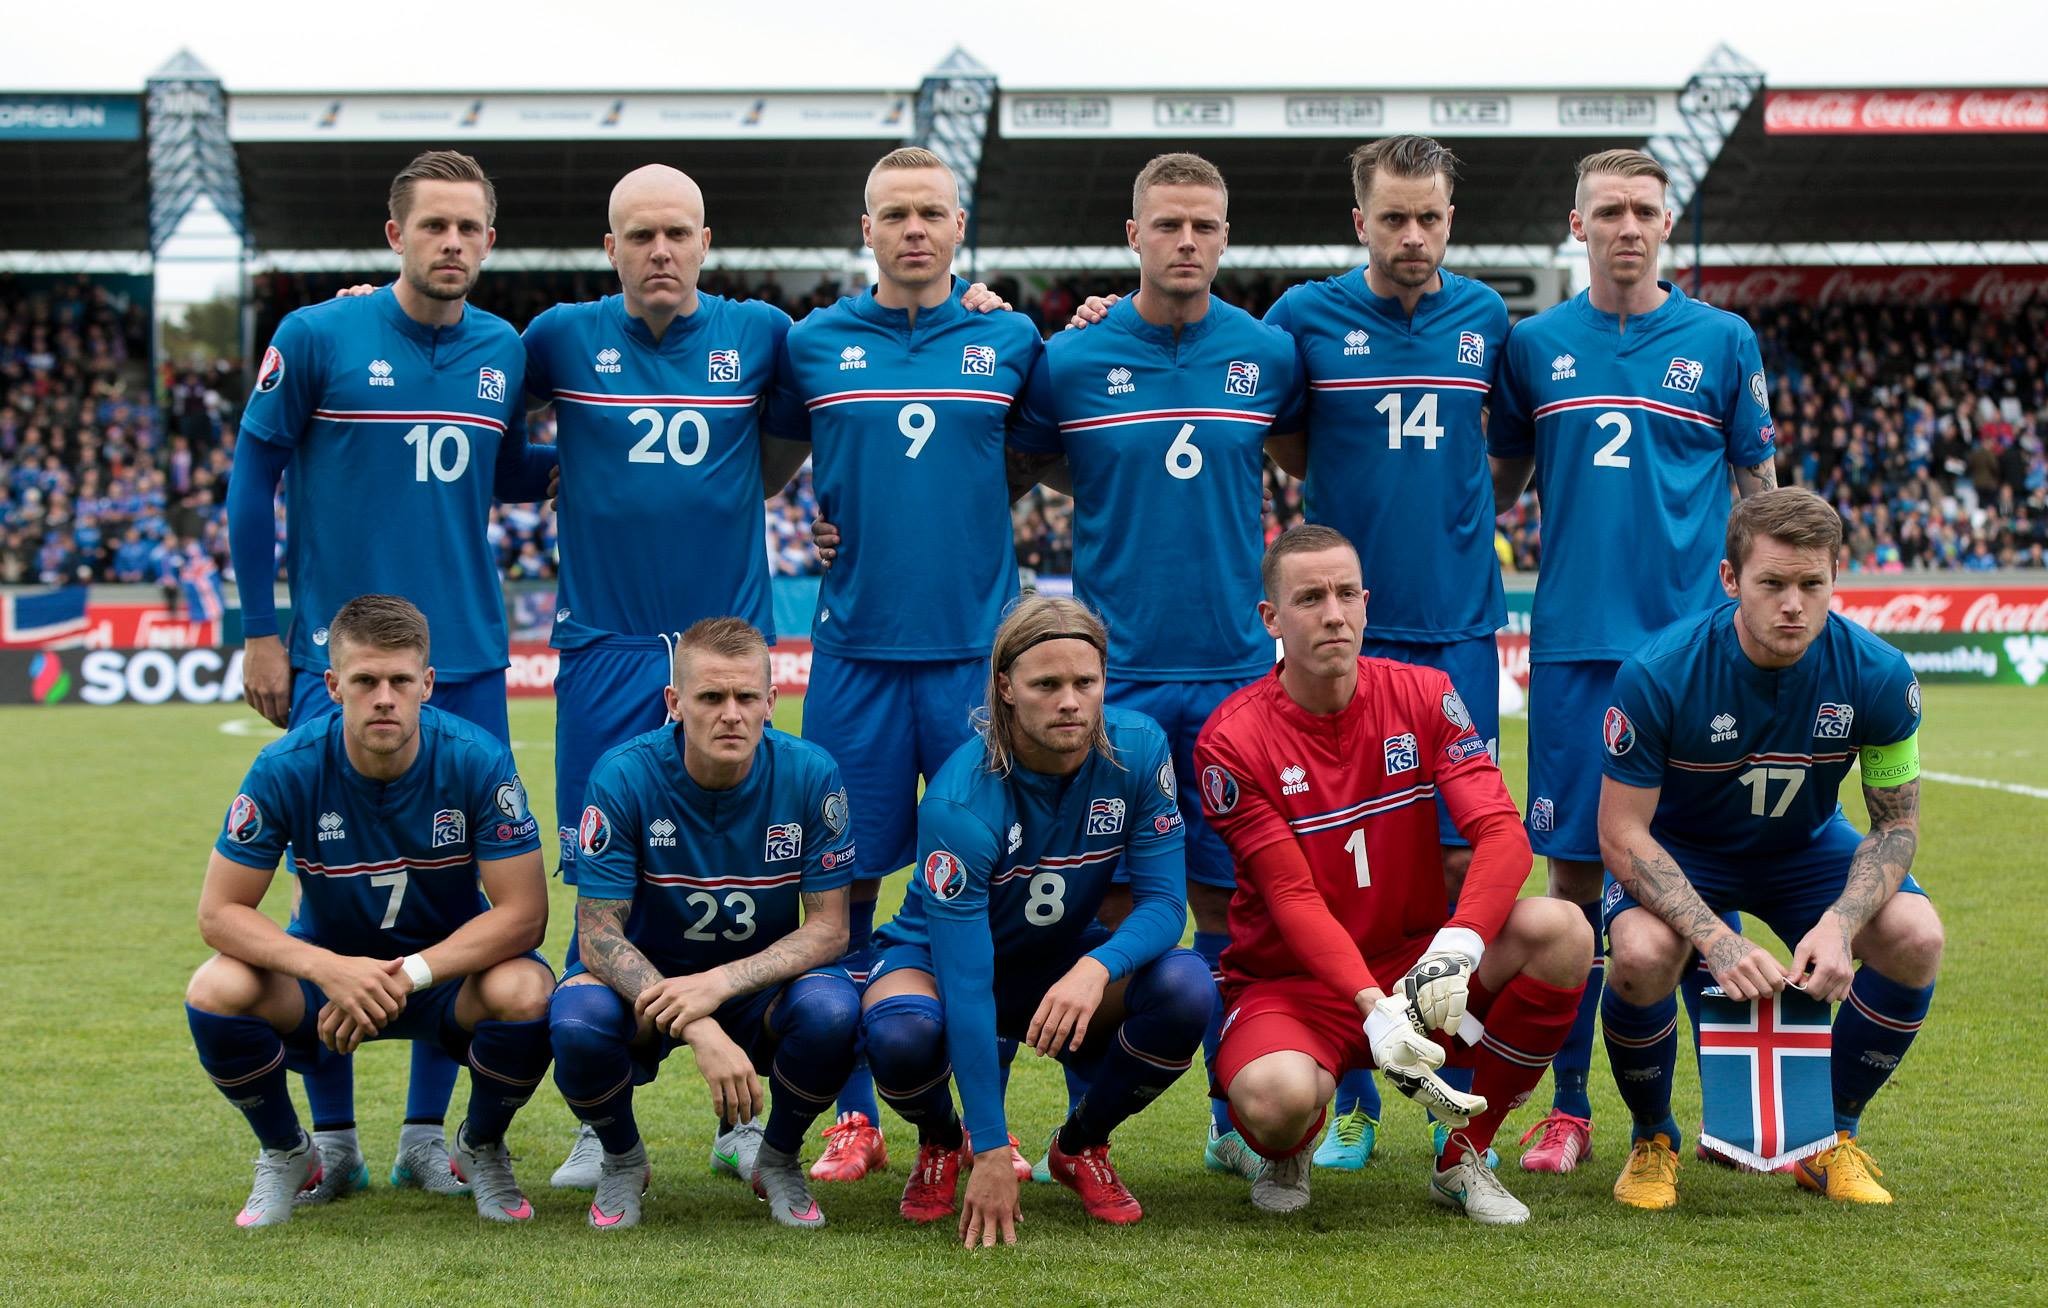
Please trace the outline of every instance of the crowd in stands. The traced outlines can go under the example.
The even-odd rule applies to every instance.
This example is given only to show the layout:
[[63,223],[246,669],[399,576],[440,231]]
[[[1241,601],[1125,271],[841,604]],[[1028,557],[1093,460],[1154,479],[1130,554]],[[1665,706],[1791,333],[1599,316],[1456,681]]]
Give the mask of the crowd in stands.
[[[1848,526],[1844,566],[1863,572],[2048,565],[2048,307],[2035,305],[2004,316],[1946,303],[1934,306],[1779,306],[1752,314],[1772,383],[1780,484],[1808,486],[1835,503]],[[87,276],[27,278],[0,273],[0,582],[114,581],[172,585],[192,568],[227,568],[224,503],[243,378],[233,364],[201,370],[166,366],[157,381],[161,404],[147,395],[148,307]],[[475,302],[521,325],[550,304],[605,294],[614,284],[608,272],[494,274],[479,281]],[[1036,573],[1059,574],[1072,569],[1072,502],[1040,489],[1017,503],[1012,519],[1019,562]],[[541,505],[501,505],[493,511],[491,534],[508,578],[545,580],[555,575],[553,510]],[[809,534],[818,507],[807,470],[765,507],[765,548],[777,577],[816,572]],[[1087,295],[1129,289],[1126,273],[1074,275],[1027,291],[1013,277],[992,277],[991,286],[1052,333]],[[791,273],[787,285],[768,277],[712,272],[703,277],[706,290],[779,304],[797,318],[838,298],[838,284]],[[257,280],[258,333],[265,336],[286,311],[387,272],[270,274]],[[1538,505],[1531,493],[1501,519],[1498,549],[1507,567],[1535,569],[1542,545]],[[1302,517],[1301,487],[1269,468],[1267,538]],[[1257,275],[1220,282],[1219,295],[1261,313],[1290,279]],[[553,421],[544,414],[532,427],[534,440],[553,440]]]

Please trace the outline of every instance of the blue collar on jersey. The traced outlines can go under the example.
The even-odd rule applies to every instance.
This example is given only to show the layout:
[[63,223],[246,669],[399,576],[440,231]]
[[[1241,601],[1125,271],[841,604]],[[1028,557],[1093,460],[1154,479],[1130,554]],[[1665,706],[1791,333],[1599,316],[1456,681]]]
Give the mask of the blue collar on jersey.
[[432,755],[442,728],[437,719],[441,712],[429,704],[421,706],[418,733],[419,748],[407,770],[394,780],[382,781],[366,776],[356,769],[347,754],[345,725],[342,711],[338,708],[327,715],[327,758],[330,769],[348,786],[374,798],[387,799],[394,792],[404,792],[417,788],[432,771]]
[[1184,347],[1199,341],[1212,331],[1222,314],[1224,302],[1210,294],[1208,311],[1198,320],[1182,325],[1176,338],[1174,327],[1154,324],[1141,317],[1135,306],[1136,293],[1122,298],[1110,311],[1107,321],[1123,328],[1139,339],[1171,348],[1178,344]]
[[[1647,314],[1630,315],[1630,323],[1649,327],[1670,319],[1682,311],[1681,306],[1689,298],[1673,283],[1659,278],[1658,285],[1667,292],[1666,302]],[[1575,310],[1586,323],[1602,331],[1618,332],[1620,328],[1620,316],[1601,311],[1594,307],[1590,298],[1590,291],[1583,291],[1571,302]]]
[[[889,308],[880,304],[876,297],[877,287],[871,286],[864,293],[850,298],[847,302],[855,315],[867,321],[897,330],[907,330],[911,327],[908,310]],[[948,299],[940,305],[919,309],[916,320],[917,327],[939,326],[968,316],[959,301],[968,286],[956,274],[952,279],[952,289]]]
[[[1391,321],[1400,322],[1410,320],[1398,298],[1381,296],[1371,289],[1366,276],[1366,265],[1361,264],[1336,279],[1347,291],[1372,311]],[[1455,285],[1461,280],[1447,268],[1439,266],[1441,285],[1438,291],[1425,293],[1418,301],[1414,318],[1419,319],[1450,303],[1455,296]]]
[[663,351],[678,348],[698,331],[708,319],[710,302],[720,298],[699,290],[697,310],[689,315],[676,318],[658,342],[644,321],[631,315],[627,308],[623,294],[604,297],[605,313],[613,319],[614,324],[631,338],[649,348]]
[[765,732],[746,777],[736,786],[722,790],[712,790],[699,785],[688,772],[682,755],[683,725],[676,721],[663,732],[661,756],[663,770],[676,794],[690,806],[701,811],[712,812],[735,801],[747,801],[770,770],[767,761],[769,745]]
[[447,343],[459,338],[469,325],[473,315],[472,307],[465,301],[461,318],[454,324],[444,327],[434,327],[419,323],[408,315],[396,299],[394,282],[378,289],[370,298],[389,323],[403,334],[424,345]]
[[1825,648],[1833,629],[1834,615],[1830,614],[1814,641],[1795,664],[1782,669],[1767,669],[1755,664],[1742,648],[1735,625],[1739,620],[1738,602],[1725,599],[1710,620],[1710,638],[1716,650],[1736,671],[1738,675],[1765,693],[1774,694],[1787,683],[1799,683],[1810,677],[1823,660]]

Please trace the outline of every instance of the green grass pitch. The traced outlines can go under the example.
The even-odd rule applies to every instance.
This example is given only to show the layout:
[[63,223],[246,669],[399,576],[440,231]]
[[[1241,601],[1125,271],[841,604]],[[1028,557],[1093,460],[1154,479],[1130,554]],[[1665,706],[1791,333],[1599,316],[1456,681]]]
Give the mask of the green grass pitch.
[[[481,1223],[468,1202],[392,1192],[383,1183],[402,1110],[403,1050],[372,1046],[358,1061],[358,1113],[373,1191],[264,1233],[233,1228],[255,1150],[246,1128],[196,1067],[179,1002],[185,978],[205,955],[192,916],[207,849],[249,759],[268,735],[222,729],[254,718],[238,707],[0,710],[0,806],[9,933],[0,1041],[0,1262],[12,1304],[507,1304],[1398,1303],[2040,1302],[2044,1201],[2034,1166],[2048,1067],[2038,1033],[2048,981],[2048,799],[1928,781],[1917,869],[1948,923],[1949,953],[1934,1011],[1911,1057],[1865,1119],[1865,1137],[1899,1199],[1889,1210],[1843,1210],[1795,1190],[1788,1178],[1743,1176],[1685,1160],[1679,1210],[1654,1216],[1620,1208],[1609,1197],[1626,1130],[1602,1055],[1596,1054],[1594,1157],[1571,1177],[1531,1177],[1514,1168],[1514,1139],[1547,1101],[1547,1083],[1502,1133],[1503,1179],[1535,1212],[1525,1228],[1478,1229],[1426,1201],[1426,1134],[1420,1110],[1390,1093],[1378,1154],[1362,1175],[1316,1174],[1312,1208],[1292,1219],[1268,1220],[1250,1208],[1244,1183],[1200,1170],[1204,1117],[1199,1070],[1118,1133],[1116,1160],[1149,1215],[1132,1230],[1088,1224],[1064,1190],[1028,1186],[1019,1247],[969,1255],[946,1228],[909,1229],[894,1210],[914,1138],[891,1118],[892,1171],[856,1186],[819,1188],[831,1225],[814,1236],[776,1228],[742,1187],[707,1173],[711,1118],[686,1051],[639,1100],[656,1172],[644,1227],[612,1237],[587,1229],[582,1196],[546,1188],[574,1125],[550,1081],[516,1122],[511,1141],[538,1217],[523,1230]],[[1924,764],[1949,773],[2048,788],[2048,697],[2024,689],[1929,688]],[[511,714],[520,762],[545,830],[552,830],[552,701],[517,701]],[[1058,1069],[1026,1053],[1013,1081],[1012,1120],[1034,1153],[1064,1106]],[[570,925],[571,896],[556,884],[547,951],[559,963]],[[1524,725],[1511,721],[1502,743],[1510,785],[1521,792]],[[1697,1120],[1697,1086],[1681,1057],[1679,1120]],[[288,891],[281,875],[267,903],[281,912]],[[793,729],[799,705],[785,700],[777,718]]]

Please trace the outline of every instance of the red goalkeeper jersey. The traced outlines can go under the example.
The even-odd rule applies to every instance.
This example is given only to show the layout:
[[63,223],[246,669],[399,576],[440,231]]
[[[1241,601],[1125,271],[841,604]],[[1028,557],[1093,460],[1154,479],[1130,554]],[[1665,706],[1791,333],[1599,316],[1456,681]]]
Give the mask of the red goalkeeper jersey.
[[[1359,990],[1391,982],[1373,966],[1416,956],[1416,946],[1447,925],[1473,928],[1489,944],[1502,925],[1532,864],[1518,812],[1447,675],[1441,670],[1361,657],[1356,692],[1348,706],[1336,714],[1316,715],[1298,705],[1281,685],[1279,669],[1219,704],[1200,734],[1195,753],[1205,814],[1229,845],[1238,867],[1238,886],[1229,911],[1231,942],[1221,957],[1226,986],[1267,978],[1315,975],[1349,999]],[[1476,852],[1455,915],[1447,910],[1436,809],[1439,797]],[[1254,857],[1283,841],[1295,842],[1305,860]]]

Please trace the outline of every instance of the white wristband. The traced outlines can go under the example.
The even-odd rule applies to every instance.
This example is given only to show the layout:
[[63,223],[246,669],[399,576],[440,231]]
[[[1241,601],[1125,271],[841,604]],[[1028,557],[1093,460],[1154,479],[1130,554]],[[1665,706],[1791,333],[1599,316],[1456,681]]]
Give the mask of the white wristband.
[[1484,944],[1477,932],[1469,928],[1445,927],[1436,932],[1426,952],[1454,952],[1464,955],[1473,967],[1477,967],[1484,953]]
[[402,961],[402,969],[411,981],[415,991],[422,991],[432,986],[434,980],[432,970],[421,954],[416,953],[406,956]]

